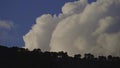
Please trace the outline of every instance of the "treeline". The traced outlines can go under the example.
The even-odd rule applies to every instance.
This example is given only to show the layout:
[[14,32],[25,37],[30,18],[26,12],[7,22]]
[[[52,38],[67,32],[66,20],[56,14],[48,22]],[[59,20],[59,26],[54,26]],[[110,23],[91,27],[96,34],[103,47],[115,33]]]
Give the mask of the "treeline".
[[30,51],[27,49],[15,47],[9,48],[2,46],[0,46],[0,68],[120,68],[120,57],[114,57],[110,55],[106,57],[104,56],[94,57],[94,55],[93,55],[89,53],[90,54],[85,54],[83,58],[82,59],[80,54],[74,55],[74,57],[71,57],[67,55],[67,52],[43,52],[39,49],[35,49],[32,51]]

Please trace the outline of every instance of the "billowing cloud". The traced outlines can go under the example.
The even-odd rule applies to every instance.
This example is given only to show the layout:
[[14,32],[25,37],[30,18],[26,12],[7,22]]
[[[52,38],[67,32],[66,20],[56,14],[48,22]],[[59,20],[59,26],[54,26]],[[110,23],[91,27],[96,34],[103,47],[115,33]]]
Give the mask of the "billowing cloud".
[[32,27],[32,31],[31,29],[30,32],[24,36],[24,41],[26,41],[25,44],[26,42],[26,47],[30,49],[39,48],[40,48],[44,51],[47,51],[45,50],[49,51],[50,49],[49,42],[50,44],[51,37],[57,23],[56,23],[58,20],[56,16],[53,17],[49,14],[45,14],[47,15],[44,15],[40,17],[39,16],[36,20],[36,24]]
[[120,24],[120,0],[97,0],[97,1],[90,4],[86,1],[88,0],[78,0],[78,1],[66,3],[62,8],[62,13],[57,16],[53,16],[49,14],[45,14],[37,18],[36,23],[36,24],[32,26],[32,28],[23,38],[25,42],[25,48],[27,48],[31,50],[35,48],[39,48],[43,50],[42,51],[64,51],[68,52],[69,55],[72,55],[80,53],[82,54],[87,53],[91,53],[95,55],[108,55],[110,54],[116,56],[120,56],[120,26],[119,28]]

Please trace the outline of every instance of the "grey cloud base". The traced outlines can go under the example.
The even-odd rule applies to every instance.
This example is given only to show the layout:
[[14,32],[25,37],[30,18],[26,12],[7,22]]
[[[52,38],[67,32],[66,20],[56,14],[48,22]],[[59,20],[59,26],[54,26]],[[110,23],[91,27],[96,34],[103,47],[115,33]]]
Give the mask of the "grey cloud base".
[[36,19],[36,24],[32,26],[32,28],[23,38],[25,42],[25,48],[32,50],[35,48],[39,48],[43,51],[56,51],[54,52],[63,51],[68,52],[68,54],[72,56],[72,55],[80,53],[81,54],[87,53],[91,53],[97,56],[98,55],[108,55],[110,54],[116,56],[120,56],[120,28],[117,28],[115,27],[120,26],[120,0],[97,0],[97,1],[90,4],[87,3],[87,0],[81,0],[79,1],[66,3],[63,7],[62,9],[62,13],[57,16],[52,16],[49,14],[45,14],[41,16]]

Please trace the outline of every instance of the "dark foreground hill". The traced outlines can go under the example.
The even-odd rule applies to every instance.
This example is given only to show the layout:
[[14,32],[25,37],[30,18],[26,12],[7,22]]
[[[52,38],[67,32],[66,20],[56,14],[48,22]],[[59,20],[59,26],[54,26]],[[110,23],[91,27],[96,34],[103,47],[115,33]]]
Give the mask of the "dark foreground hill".
[[53,52],[41,52],[41,50],[39,49],[35,49],[32,51],[26,50],[28,49],[19,48],[15,47],[9,48],[2,46],[0,46],[0,68],[120,68],[120,58],[118,57],[113,57],[110,55],[106,57],[104,56],[100,56],[97,58],[96,58],[91,54],[85,54],[85,55],[82,59],[80,54],[73,57],[68,56],[66,52],[57,52],[59,53]]

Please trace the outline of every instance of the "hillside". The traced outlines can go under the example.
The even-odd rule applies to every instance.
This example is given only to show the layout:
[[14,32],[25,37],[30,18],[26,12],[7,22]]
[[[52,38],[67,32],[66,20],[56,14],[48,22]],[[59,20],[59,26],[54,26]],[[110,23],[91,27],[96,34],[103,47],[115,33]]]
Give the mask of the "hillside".
[[41,52],[41,50],[39,49],[35,49],[32,51],[30,51],[27,49],[15,47],[10,48],[2,46],[0,46],[0,68],[120,68],[120,57],[114,57],[110,55],[106,57],[104,56],[100,56],[97,58],[93,57],[95,56],[91,54],[85,54],[83,58],[82,59],[80,54],[76,55],[73,57],[68,56],[66,52]]

